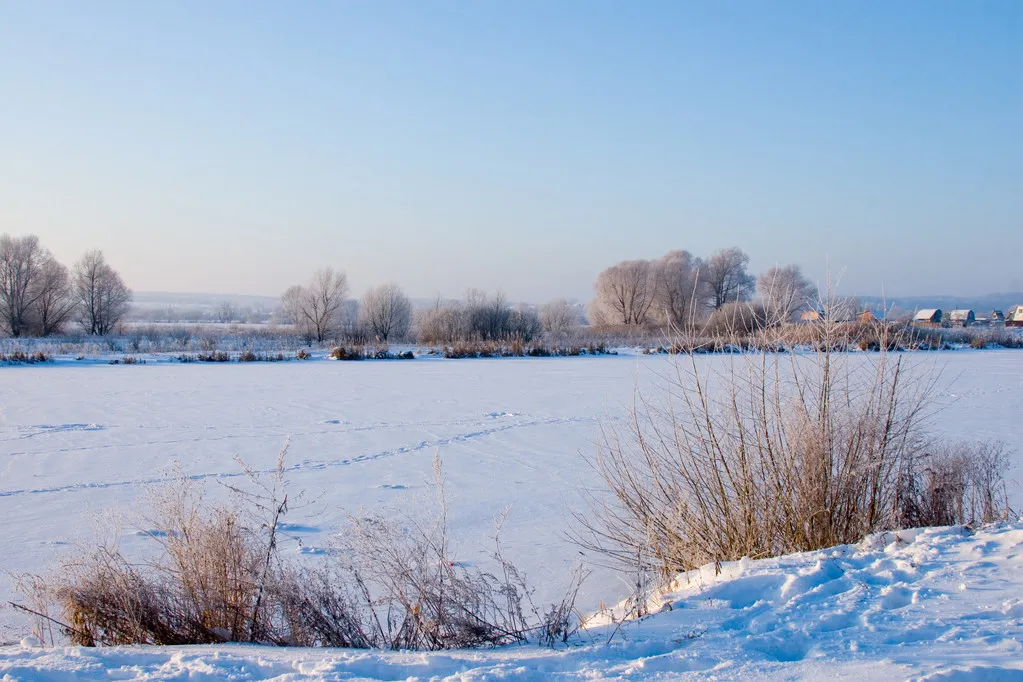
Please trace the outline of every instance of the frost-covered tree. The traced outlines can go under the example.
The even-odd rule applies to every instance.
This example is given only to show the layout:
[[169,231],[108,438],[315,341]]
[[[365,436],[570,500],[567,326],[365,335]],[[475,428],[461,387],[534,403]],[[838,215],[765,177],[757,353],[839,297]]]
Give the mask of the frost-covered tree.
[[76,264],[73,279],[74,295],[79,307],[79,322],[87,333],[97,335],[105,335],[114,330],[120,321],[128,311],[132,297],[132,292],[125,284],[119,274],[106,262],[102,251],[94,250],[89,252]]
[[539,318],[543,332],[553,336],[564,336],[575,330],[579,324],[579,314],[571,304],[565,299],[559,299],[544,304],[539,310]]
[[320,343],[336,337],[344,323],[345,301],[348,290],[346,273],[328,267],[317,271],[306,286],[296,285],[286,290],[281,298],[281,305],[286,315],[300,332],[310,339]]
[[385,342],[402,339],[408,334],[412,319],[412,307],[408,297],[398,285],[391,283],[371,289],[364,295],[359,313],[360,322],[367,335]]
[[55,259],[49,252],[44,252],[36,283],[37,293],[33,307],[32,318],[34,333],[40,336],[48,336],[60,331],[67,322],[71,319],[77,305],[69,269]]
[[224,300],[218,305],[216,311],[217,320],[221,323],[229,323],[235,321],[239,316],[239,310],[232,302]]
[[727,303],[749,301],[755,290],[755,278],[746,271],[750,257],[737,247],[716,251],[706,262],[700,276],[707,284],[707,303],[712,309],[717,310]]
[[602,324],[627,325],[644,325],[654,299],[654,285],[651,263],[645,260],[634,260],[621,262],[601,272],[595,284],[595,298],[591,313],[591,321],[598,320]]
[[5,233],[0,238],[0,331],[14,337],[21,336],[29,332],[32,321],[31,313],[39,293],[38,281],[44,257],[44,252],[36,236],[13,237]]
[[758,277],[757,286],[769,320],[779,322],[787,322],[799,311],[805,309],[816,295],[816,289],[802,274],[799,265],[774,266]]
[[702,261],[684,249],[670,252],[652,264],[654,284],[654,305],[658,315],[665,323],[678,328],[692,325],[700,315],[701,301],[706,298],[707,285],[701,278]]

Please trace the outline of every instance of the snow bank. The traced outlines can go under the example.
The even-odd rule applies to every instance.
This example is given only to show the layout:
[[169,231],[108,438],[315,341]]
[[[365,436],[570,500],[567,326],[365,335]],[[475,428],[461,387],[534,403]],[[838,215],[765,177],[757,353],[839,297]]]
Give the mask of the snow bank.
[[38,648],[36,641],[0,648],[0,675],[13,680],[351,680],[443,679],[452,680],[751,679],[819,678],[873,680],[911,679],[940,681],[1023,680],[1023,523],[1010,523],[973,532],[960,528],[940,528],[877,535],[855,545],[764,560],[711,565],[679,577],[673,590],[657,598],[658,614],[625,624],[608,644],[613,625],[588,628],[568,647],[550,651],[529,646],[490,650],[420,653],[311,649],[280,649],[240,645],[185,647]]

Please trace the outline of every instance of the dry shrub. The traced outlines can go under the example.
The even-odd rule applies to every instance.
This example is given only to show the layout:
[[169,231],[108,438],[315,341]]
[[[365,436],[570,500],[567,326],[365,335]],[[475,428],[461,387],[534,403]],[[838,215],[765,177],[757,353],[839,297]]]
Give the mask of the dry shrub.
[[103,544],[80,560],[67,562],[63,567],[64,579],[53,591],[71,642],[83,646],[127,644],[188,644],[254,640],[257,597],[262,587],[261,560],[265,553],[261,538],[250,529],[237,509],[206,506],[199,489],[184,479],[154,501],[151,535],[162,547],[158,557],[138,565],[129,561],[115,544]]
[[748,336],[765,327],[768,323],[767,314],[761,305],[752,303],[740,302],[733,302],[724,305],[710,315],[704,327],[704,335],[716,337],[743,337]]
[[901,527],[988,523],[1007,519],[1011,511],[1008,501],[1005,477],[1009,467],[1008,447],[1003,443],[996,441],[941,444],[929,449],[912,461],[903,474],[900,482],[898,506]]
[[664,578],[711,562],[766,557],[859,541],[865,534],[898,527],[906,520],[904,487],[927,448],[923,426],[928,415],[929,396],[936,378],[911,372],[902,356],[887,349],[898,344],[888,337],[889,327],[878,326],[878,352],[870,355],[837,353],[848,330],[841,322],[824,319],[817,330],[820,341],[815,352],[786,354],[737,351],[742,341],[733,339],[726,355],[715,362],[700,357],[695,340],[682,338],[671,374],[663,378],[663,396],[637,395],[630,421],[623,427],[606,425],[593,465],[607,484],[607,495],[592,497],[590,514],[578,514],[578,542],[622,564],[659,571]]
[[366,358],[366,352],[364,346],[346,346],[342,345],[336,347],[330,351],[329,358],[342,361],[358,361]]
[[45,362],[49,359],[47,355],[41,351],[30,353],[18,350],[7,354],[0,353],[0,363],[17,364],[33,364]]
[[[376,515],[352,518],[344,537],[320,565],[304,566],[283,559],[278,549],[281,521],[290,508],[284,475],[284,450],[273,475],[268,480],[245,468],[254,489],[235,488],[233,505],[209,506],[195,483],[184,478],[155,498],[147,524],[161,551],[144,562],[129,561],[115,544],[105,543],[64,565],[56,582],[25,581],[33,604],[45,603],[36,613],[48,624],[58,624],[71,643],[84,646],[135,644],[202,644],[226,642],[254,642],[279,645],[431,650],[495,645],[532,640],[551,645],[566,640],[579,627],[573,603],[584,574],[577,570],[563,600],[545,609],[537,608],[524,576],[496,550],[496,573],[468,567],[456,562],[449,548],[447,512],[439,461],[435,460],[439,510],[433,519],[421,512],[395,520]],[[51,619],[46,603],[57,605],[59,616]]]
[[[532,590],[523,576],[502,554],[499,541],[495,536],[495,573],[465,566],[453,558],[448,538],[447,506],[439,460],[434,458],[438,506],[436,516],[408,515],[398,521],[377,515],[353,517],[336,554],[345,575],[351,576],[349,594],[362,592],[365,605],[371,605],[360,622],[373,622],[372,645],[395,649],[432,650],[486,646],[528,641],[531,637],[548,646],[567,639],[578,626],[573,604],[584,574],[577,570],[563,600],[543,611],[532,602]],[[329,584],[325,576],[319,583]]]

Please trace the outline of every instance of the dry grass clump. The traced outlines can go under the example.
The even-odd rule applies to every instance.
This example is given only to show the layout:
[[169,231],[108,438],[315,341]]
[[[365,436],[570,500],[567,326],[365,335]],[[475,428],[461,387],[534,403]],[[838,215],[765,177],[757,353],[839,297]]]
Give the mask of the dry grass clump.
[[506,357],[574,357],[586,355],[616,355],[616,351],[610,350],[602,343],[592,342],[587,345],[558,345],[539,343],[528,344],[516,339],[509,343],[503,343],[486,341],[462,342],[443,347],[441,352],[445,358],[452,359]]
[[43,352],[39,351],[32,353],[21,351],[14,351],[6,354],[0,353],[0,363],[5,364],[33,364],[45,362],[50,358]]
[[578,542],[620,563],[657,571],[665,578],[710,562],[767,557],[855,542],[870,533],[915,523],[992,517],[1006,513],[1005,498],[991,495],[1004,473],[986,447],[968,446],[959,452],[958,466],[964,495],[987,500],[984,514],[948,506],[962,497],[939,478],[927,478],[926,469],[945,471],[938,457],[927,457],[930,434],[925,429],[935,377],[910,370],[905,356],[888,349],[902,346],[889,327],[879,325],[876,354],[841,354],[849,325],[826,319],[818,323],[816,348],[810,352],[783,354],[742,349],[742,339],[734,339],[722,360],[710,363],[698,353],[699,341],[680,334],[673,371],[663,378],[661,396],[637,394],[631,420],[624,426],[607,425],[592,464],[607,484],[607,495],[591,497],[591,513],[578,515]]
[[897,504],[900,526],[907,527],[953,525],[957,524],[970,525],[1006,519],[1010,511],[1005,476],[1009,467],[1009,450],[1003,442],[980,441],[939,444],[921,454],[907,466],[900,479]]
[[537,608],[524,576],[495,547],[496,573],[464,566],[453,558],[448,540],[447,512],[439,461],[434,460],[439,510],[434,517],[420,513],[391,520],[381,515],[351,517],[348,528],[332,551],[317,565],[299,565],[281,556],[282,520],[292,504],[286,491],[284,451],[275,472],[268,480],[246,469],[252,486],[234,489],[233,503],[219,506],[206,503],[200,487],[184,478],[156,498],[146,522],[160,551],[142,562],[130,561],[115,544],[104,543],[63,564],[59,578],[52,582],[26,581],[40,606],[34,611],[46,627],[56,624],[72,644],[87,646],[133,644],[197,644],[247,642],[287,646],[324,646],[426,650],[500,645],[531,640],[550,645],[566,640],[579,627],[573,604],[583,575],[577,571],[563,600],[547,608]]

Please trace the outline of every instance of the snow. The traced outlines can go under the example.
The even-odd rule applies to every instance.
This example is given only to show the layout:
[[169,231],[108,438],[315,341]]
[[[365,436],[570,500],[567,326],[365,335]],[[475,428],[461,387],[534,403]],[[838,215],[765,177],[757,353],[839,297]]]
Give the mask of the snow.
[[[150,486],[174,476],[174,463],[216,495],[227,493],[215,482],[239,480],[235,454],[257,469],[268,470],[288,438],[291,490],[305,490],[307,503],[289,515],[290,553],[315,561],[347,514],[362,509],[409,509],[429,495],[432,455],[443,459],[459,557],[470,563],[487,561],[495,517],[509,508],[501,539],[505,553],[524,569],[544,601],[558,597],[573,564],[590,560],[564,537],[573,511],[581,508],[580,490],[598,483],[582,456],[593,452],[600,423],[625,416],[636,386],[648,387],[671,359],[624,354],[617,357],[550,358],[343,363],[322,361],[215,365],[177,364],[150,357],[147,365],[122,366],[64,360],[46,366],[0,367],[0,568],[14,575],[42,571],[76,543],[99,533],[118,535],[128,552],[142,552],[154,542],[131,519]],[[532,647],[425,654],[314,650],[291,651],[243,646],[168,648],[46,649],[28,639],[0,648],[0,674],[13,679],[439,679],[660,678],[686,673],[703,679],[825,677],[840,679],[1022,679],[1020,641],[1023,618],[1023,529],[1018,523],[968,534],[952,528],[873,539],[872,544],[762,561],[745,561],[695,573],[651,606],[671,603],[673,609],[623,627],[607,646],[608,629],[596,620],[572,647],[551,651]],[[942,369],[936,429],[962,437],[1014,439],[1023,397],[1020,351],[987,350],[906,354],[913,361]],[[589,614],[627,594],[627,582],[607,569],[593,566],[577,605]],[[25,621],[5,608],[0,611],[0,640],[18,642],[26,634]],[[1009,492],[1020,506],[1020,452]],[[0,576],[0,600],[17,598],[10,578]]]
[[1023,680],[1023,523],[1006,523],[973,532],[962,528],[941,528],[874,535],[860,544],[771,559],[712,565],[679,577],[674,590],[656,598],[657,615],[629,622],[616,632],[611,625],[590,627],[574,645],[551,650],[528,645],[487,650],[422,653],[311,649],[281,649],[241,645],[181,647],[40,648],[35,641],[0,648],[0,674],[15,680],[264,680],[437,679],[460,680],[744,679],[969,680]]

